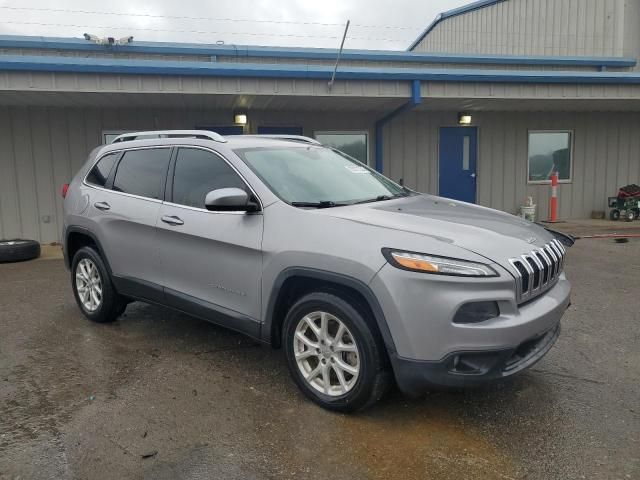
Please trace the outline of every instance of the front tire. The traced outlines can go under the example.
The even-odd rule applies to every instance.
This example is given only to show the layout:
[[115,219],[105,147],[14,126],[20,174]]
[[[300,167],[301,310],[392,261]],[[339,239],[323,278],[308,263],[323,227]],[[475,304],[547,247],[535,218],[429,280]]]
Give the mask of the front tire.
[[77,303],[83,313],[89,320],[99,323],[106,323],[115,321],[124,311],[126,307],[126,301],[118,294],[113,286],[110,276],[102,259],[97,251],[90,247],[83,247],[76,252],[73,259],[71,271],[73,293]]
[[635,220],[636,218],[636,214],[634,210],[632,209],[628,209],[626,212],[625,216],[625,220],[628,222],[631,222]]
[[284,347],[289,369],[294,381],[307,397],[325,409],[342,412],[350,412],[366,408],[382,398],[388,387],[389,375],[384,347],[379,337],[370,328],[357,304],[330,293],[314,292],[299,299],[288,312],[284,326]]

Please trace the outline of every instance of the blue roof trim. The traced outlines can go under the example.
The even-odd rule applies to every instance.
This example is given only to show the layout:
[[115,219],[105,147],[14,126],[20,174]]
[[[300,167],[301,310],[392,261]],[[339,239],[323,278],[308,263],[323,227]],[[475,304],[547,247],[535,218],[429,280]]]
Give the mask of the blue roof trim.
[[[123,60],[106,58],[56,57],[1,55],[0,60],[0,71],[25,71],[159,75],[271,78],[312,79],[329,79],[333,70],[333,66],[313,65],[264,64],[138,60]],[[640,72],[587,72],[553,71],[466,69],[454,68],[446,69],[410,68],[341,67],[335,77],[342,80],[435,81],[521,83],[608,84],[640,84]]]
[[[337,49],[225,45],[158,42],[143,42],[135,41],[131,44],[120,46],[108,46],[98,45],[80,38],[68,38],[0,35],[0,48],[29,48],[51,50],[60,50],[157,54],[174,55],[237,56],[244,57],[315,59],[336,59]],[[560,66],[633,67],[637,64],[634,58],[613,57],[567,57],[492,55],[436,54],[417,53],[401,51],[361,50],[345,49],[340,58],[348,60],[383,61],[394,61],[424,63],[463,64],[552,65]]]
[[421,42],[442,20],[477,10],[503,2],[507,0],[479,0],[467,5],[466,5],[440,13],[436,17],[418,37],[407,49],[409,51],[413,50],[417,44]]

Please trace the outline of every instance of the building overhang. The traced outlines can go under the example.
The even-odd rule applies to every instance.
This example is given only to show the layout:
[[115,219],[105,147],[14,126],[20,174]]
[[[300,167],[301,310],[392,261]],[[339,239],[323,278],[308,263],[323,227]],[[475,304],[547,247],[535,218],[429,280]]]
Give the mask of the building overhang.
[[[151,109],[206,109],[232,112],[237,109],[252,111],[313,112],[325,115],[336,114],[369,114],[373,121],[395,111],[412,100],[411,91],[406,95],[376,97],[355,95],[311,96],[286,93],[201,93],[197,92],[119,91],[111,90],[97,91],[93,90],[57,91],[17,89],[3,91],[0,87],[0,106],[80,108],[133,108],[138,110]],[[422,101],[419,105],[414,101],[416,111],[430,112],[435,111],[466,112],[501,111],[541,112],[548,111],[631,111],[640,112],[640,88],[635,98],[628,95],[622,96],[617,87],[604,88],[588,96],[584,93],[567,95],[563,90],[548,90],[534,87],[520,97],[513,97],[507,92],[494,90],[493,96],[489,85],[484,89],[469,83],[468,88],[453,95],[434,84],[422,83]]]
[[[105,58],[55,57],[0,55],[0,71],[109,74],[140,75],[174,75],[190,77],[220,77],[281,79],[316,79],[329,80],[334,68],[326,65],[268,64],[149,60],[136,60]],[[456,68],[409,68],[387,67],[362,67],[340,66],[335,77],[340,80],[385,81],[414,81],[496,83],[579,84],[615,84],[619,85],[640,84],[640,72],[528,70],[499,70]]]
[[151,109],[201,109],[233,112],[237,109],[249,111],[284,111],[311,112],[323,114],[338,113],[342,114],[357,113],[369,113],[376,117],[398,108],[408,100],[404,97],[346,97],[342,96],[324,97],[314,97],[285,94],[217,94],[160,92],[103,92],[79,91],[32,91],[24,90],[4,91],[0,90],[0,106],[21,107],[99,108],[133,108],[138,110]]

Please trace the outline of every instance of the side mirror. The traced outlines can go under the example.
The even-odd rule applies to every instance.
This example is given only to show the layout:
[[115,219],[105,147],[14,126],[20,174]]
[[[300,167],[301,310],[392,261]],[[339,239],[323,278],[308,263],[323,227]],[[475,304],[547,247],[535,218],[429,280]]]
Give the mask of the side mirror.
[[246,191],[239,188],[223,188],[210,191],[205,198],[205,207],[211,211],[237,211],[252,212],[259,211],[259,206],[256,201],[250,198]]

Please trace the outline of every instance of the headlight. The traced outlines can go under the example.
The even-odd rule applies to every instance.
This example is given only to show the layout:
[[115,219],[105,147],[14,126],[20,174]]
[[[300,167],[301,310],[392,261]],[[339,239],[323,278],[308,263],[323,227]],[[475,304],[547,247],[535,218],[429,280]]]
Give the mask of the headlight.
[[386,248],[381,251],[386,259],[394,266],[401,269],[418,272],[444,275],[474,277],[495,277],[499,275],[493,268],[488,265],[480,263],[457,259],[404,251],[396,250]]

